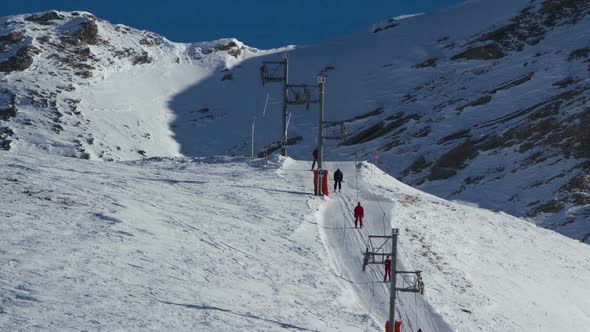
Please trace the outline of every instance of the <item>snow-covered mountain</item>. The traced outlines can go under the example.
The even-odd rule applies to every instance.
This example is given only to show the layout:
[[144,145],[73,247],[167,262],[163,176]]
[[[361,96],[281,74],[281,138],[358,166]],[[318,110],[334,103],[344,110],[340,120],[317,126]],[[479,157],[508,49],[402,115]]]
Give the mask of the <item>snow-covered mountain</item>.
[[62,13],[51,11],[46,13],[8,17],[0,20],[2,27],[0,32],[2,85],[2,116],[4,121],[2,143],[3,148],[17,151],[46,150],[54,154],[107,160],[136,159],[146,155],[178,155],[178,144],[174,139],[170,126],[173,116],[166,106],[168,99],[186,86],[206,77],[219,66],[226,66],[261,52],[245,46],[233,38],[206,43],[184,44],[173,43],[153,33],[111,24],[85,12]]
[[[390,234],[390,226],[399,227],[399,269],[424,271],[425,294],[398,293],[396,318],[402,321],[402,331],[554,331],[584,331],[590,322],[590,246],[508,215],[447,201],[406,186],[369,163],[339,162],[326,165],[332,169],[339,167],[347,174],[342,192],[321,200],[311,194],[310,163],[274,157],[270,160],[220,157],[198,158],[151,158],[140,161],[107,163],[39,154],[0,152],[0,331],[304,331],[381,331],[388,316],[388,284],[381,283],[384,267],[371,264],[365,273],[361,268],[362,254],[368,235]],[[351,212],[358,199],[364,203],[366,215],[363,230],[354,229]],[[397,285],[408,285],[401,276]]]
[[[590,27],[590,1],[558,0],[478,0],[433,13],[386,19],[370,29],[317,44],[261,51],[233,39],[189,44],[175,43],[153,33],[107,22],[87,12],[49,12],[0,18],[0,148],[0,177],[0,330],[263,331],[381,331],[387,316],[389,293],[379,265],[361,271],[361,255],[369,235],[388,234],[392,226],[400,229],[399,269],[424,271],[425,296],[399,293],[396,316],[403,322],[403,331],[581,331],[590,325],[590,201],[589,153],[590,46],[585,35]],[[315,83],[318,75],[326,76],[327,135],[336,136],[344,123],[348,133],[346,139],[328,141],[326,152],[328,170],[343,169],[345,180],[342,193],[322,199],[309,195],[312,187],[309,162],[274,156],[267,160],[213,155],[250,155],[251,129],[255,122],[255,152],[272,150],[281,136],[280,84],[260,85],[260,62],[279,59],[288,52],[290,83]],[[289,156],[308,160],[316,143],[317,109],[291,106]],[[365,229],[352,229],[351,209],[360,200],[366,208]],[[516,217],[526,217],[569,238]]]
[[[346,141],[332,141],[326,152],[329,160],[378,159],[380,167],[408,184],[448,199],[467,201],[533,220],[541,225],[585,242],[590,241],[589,115],[588,111],[590,54],[586,33],[590,29],[589,1],[559,0],[480,0],[433,13],[389,19],[367,30],[315,45],[260,51],[233,39],[191,44],[173,43],[153,33],[110,23],[83,12],[51,12],[0,18],[0,146],[13,152],[39,150],[54,154],[104,160],[130,160],[152,156],[206,156],[214,154],[250,155],[251,123],[256,118],[255,151],[262,151],[280,139],[280,93],[278,84],[262,86],[259,81],[260,61],[280,59],[282,52],[290,53],[290,83],[314,83],[318,74],[327,75],[326,114],[328,121],[342,121],[349,131]],[[317,116],[316,108],[292,107],[289,135],[293,140],[289,155],[307,159],[316,142]],[[267,92],[271,98],[263,114]],[[327,131],[339,131],[337,125]]]

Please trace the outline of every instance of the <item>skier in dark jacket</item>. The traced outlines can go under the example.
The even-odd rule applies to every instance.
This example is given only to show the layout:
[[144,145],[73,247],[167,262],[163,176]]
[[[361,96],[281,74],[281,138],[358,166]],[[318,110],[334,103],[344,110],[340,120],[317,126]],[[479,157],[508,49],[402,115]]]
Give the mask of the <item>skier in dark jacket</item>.
[[313,161],[311,170],[314,170],[314,168],[318,158],[318,150],[316,147],[313,151],[312,156],[313,154]]
[[338,186],[338,190],[341,191],[341,184],[343,180],[343,174],[340,169],[337,169],[334,174],[334,191],[335,193]]

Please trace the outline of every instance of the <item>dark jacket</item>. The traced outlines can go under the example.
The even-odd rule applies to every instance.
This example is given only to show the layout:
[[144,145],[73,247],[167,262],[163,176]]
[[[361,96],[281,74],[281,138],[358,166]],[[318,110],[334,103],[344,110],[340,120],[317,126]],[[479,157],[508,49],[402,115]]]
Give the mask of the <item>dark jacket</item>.
[[338,169],[337,169],[334,174],[334,180],[337,181],[342,181],[343,179],[343,173]]

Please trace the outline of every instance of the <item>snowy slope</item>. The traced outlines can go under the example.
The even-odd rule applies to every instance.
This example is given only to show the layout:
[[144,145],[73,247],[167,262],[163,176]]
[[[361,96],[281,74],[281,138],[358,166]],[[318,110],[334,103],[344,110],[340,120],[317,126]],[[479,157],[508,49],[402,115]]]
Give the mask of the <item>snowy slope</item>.
[[103,160],[137,159],[147,156],[179,156],[179,145],[170,126],[175,116],[167,105],[172,96],[219,70],[255,55],[267,53],[244,45],[236,39],[224,39],[215,41],[189,44],[174,43],[156,34],[131,28],[123,25],[114,25],[85,12],[51,12],[0,18],[0,41],[0,118],[10,124],[2,129],[2,146],[13,151],[47,151],[53,154]]
[[[243,45],[234,39],[192,44],[173,43],[156,34],[106,22],[87,13],[52,12],[2,18],[0,28],[0,147],[14,151],[42,150],[54,154],[104,160],[130,160],[154,156],[250,155],[251,123],[256,118],[255,151],[262,151],[280,139],[280,92],[277,84],[259,85],[259,62],[279,59],[283,51],[290,54],[290,82],[295,83],[314,83],[318,74],[327,75],[326,118],[330,121],[344,121],[348,132],[347,141],[331,141],[326,155],[336,160],[360,158],[373,159],[377,154],[381,168],[405,182],[443,198],[476,203],[483,207],[534,220],[538,224],[584,242],[590,241],[589,215],[588,120],[590,50],[585,34],[590,28],[589,1],[554,0],[478,0],[433,13],[388,19],[360,32],[315,45],[263,51]],[[288,149],[291,156],[307,159],[316,141],[317,111],[293,106],[288,136],[302,138]],[[337,133],[339,126],[327,128],[330,135]],[[263,115],[267,92],[271,98]]]
[[[124,163],[106,163],[43,155],[0,153],[0,228],[1,291],[0,330],[66,330],[283,331],[381,331],[386,316],[388,295],[377,267],[366,273],[361,272],[359,242],[370,234],[382,234],[391,226],[400,228],[400,265],[425,271],[426,297],[400,295],[398,316],[404,323],[404,330],[507,331],[532,330],[582,331],[590,322],[589,306],[590,250],[586,245],[502,213],[496,213],[443,200],[403,185],[370,164],[347,162],[327,165],[332,169],[339,166],[346,174],[343,193],[320,200],[308,194],[311,189],[309,163],[290,159],[273,161],[220,158],[156,158]],[[358,199],[366,206],[366,227],[361,231],[351,228],[350,209]]]
[[0,331],[60,331],[69,330],[146,331],[358,331],[359,326],[371,325],[357,304],[342,293],[322,254],[322,245],[315,225],[305,221],[313,211],[308,207],[309,196],[296,186],[282,181],[276,174],[277,164],[264,161],[229,160],[225,158],[152,160],[127,164],[80,161],[74,159],[1,153],[0,258],[3,267],[0,271]]

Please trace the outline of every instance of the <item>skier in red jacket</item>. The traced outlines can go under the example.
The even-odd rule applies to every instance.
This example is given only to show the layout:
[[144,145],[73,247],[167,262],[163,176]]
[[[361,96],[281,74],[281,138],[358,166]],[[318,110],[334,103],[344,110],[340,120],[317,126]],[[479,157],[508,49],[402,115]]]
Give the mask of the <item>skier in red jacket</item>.
[[391,260],[389,256],[387,256],[384,262],[385,271],[384,274],[384,282],[387,281],[388,277],[391,279]]
[[358,204],[355,208],[354,210],[355,224],[355,228],[357,228],[360,220],[360,227],[362,230],[363,224],[364,210],[359,201]]

